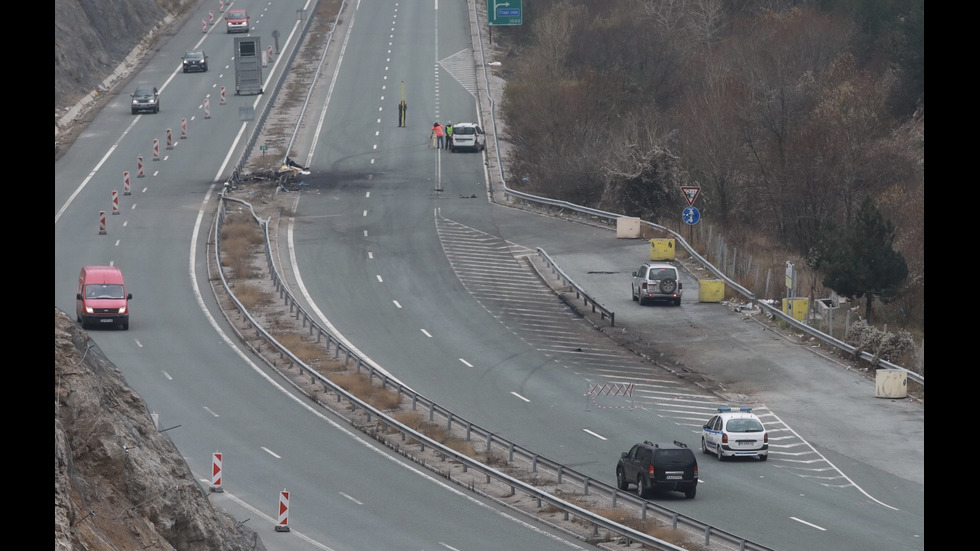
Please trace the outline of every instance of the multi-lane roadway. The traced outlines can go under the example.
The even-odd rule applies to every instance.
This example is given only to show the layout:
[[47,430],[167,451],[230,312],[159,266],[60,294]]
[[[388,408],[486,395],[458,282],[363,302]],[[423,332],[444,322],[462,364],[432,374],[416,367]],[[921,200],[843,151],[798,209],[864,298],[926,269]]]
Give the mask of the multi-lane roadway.
[[[696,499],[660,498],[671,508],[767,546],[783,550],[924,548],[923,451],[877,443],[864,435],[900,434],[914,446],[922,444],[921,413],[903,402],[889,409],[860,378],[806,350],[755,331],[719,305],[697,303],[697,281],[688,278],[682,307],[638,307],[628,299],[628,272],[645,259],[646,246],[603,230],[519,211],[489,202],[483,155],[431,150],[426,141],[433,121],[481,121],[470,2],[349,2],[336,34],[327,90],[295,148],[311,170],[309,193],[298,192],[294,218],[286,231],[297,289],[321,316],[367,356],[419,392],[533,450],[612,483],[616,457],[637,440],[667,438],[698,445],[698,428],[715,408],[735,400],[750,402],[772,430],[773,452],[768,463],[720,463],[700,455],[702,485]],[[163,109],[158,115],[130,115],[127,94],[113,99],[56,166],[56,305],[72,313],[74,277],[80,265],[112,263],[122,268],[135,298],[129,332],[94,331],[94,337],[166,426],[182,425],[170,433],[195,473],[209,473],[211,452],[223,452],[226,492],[219,500],[261,532],[269,549],[550,549],[581,545],[445,486],[413,466],[391,457],[311,404],[235,343],[210,297],[204,255],[217,190],[237,160],[253,123],[239,120],[240,107],[264,108],[264,96],[230,97],[223,106],[215,98],[220,86],[234,87],[231,40],[220,27],[204,34],[192,14],[189,24],[166,42],[133,81],[160,86]],[[699,389],[615,346],[562,308],[521,259],[537,247],[543,247],[617,313],[617,325],[662,340],[667,353],[707,372],[714,368],[736,391],[723,398]],[[253,31],[265,39],[277,30],[284,52],[295,46],[299,2],[238,2],[252,14]],[[636,388],[631,400],[592,400],[584,394],[592,382],[630,382]],[[292,490],[292,533],[271,533],[278,490]],[[193,47],[207,50],[212,68],[205,74],[180,74],[180,54]],[[151,143],[185,119],[189,120],[189,134],[152,161]],[[118,215],[109,200],[127,170],[131,176],[131,195],[120,195]],[[409,107],[406,128],[397,127],[397,104],[404,88]],[[145,177],[133,177],[139,154],[145,158]],[[106,233],[99,234],[99,211],[107,211]],[[210,97],[211,117],[203,118],[202,99]],[[272,62],[266,71],[271,80],[282,67]],[[865,414],[869,422],[840,418]]]

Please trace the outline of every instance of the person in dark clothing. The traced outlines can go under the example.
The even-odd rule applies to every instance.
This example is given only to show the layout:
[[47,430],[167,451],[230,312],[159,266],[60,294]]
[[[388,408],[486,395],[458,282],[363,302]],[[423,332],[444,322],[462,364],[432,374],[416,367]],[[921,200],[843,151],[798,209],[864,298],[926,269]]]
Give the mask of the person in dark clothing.
[[407,104],[405,100],[401,100],[398,107],[399,127],[406,127]]
[[288,155],[286,158],[286,163],[285,163],[287,166],[297,168],[304,171],[308,171],[310,167],[304,167],[290,158]]

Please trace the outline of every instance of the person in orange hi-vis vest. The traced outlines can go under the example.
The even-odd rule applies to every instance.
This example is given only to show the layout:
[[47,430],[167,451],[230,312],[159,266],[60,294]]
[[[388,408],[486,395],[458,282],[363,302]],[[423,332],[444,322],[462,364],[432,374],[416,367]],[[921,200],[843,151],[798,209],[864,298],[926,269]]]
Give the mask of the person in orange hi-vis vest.
[[433,146],[437,149],[443,148],[444,144],[444,131],[442,126],[438,122],[434,122],[432,129]]

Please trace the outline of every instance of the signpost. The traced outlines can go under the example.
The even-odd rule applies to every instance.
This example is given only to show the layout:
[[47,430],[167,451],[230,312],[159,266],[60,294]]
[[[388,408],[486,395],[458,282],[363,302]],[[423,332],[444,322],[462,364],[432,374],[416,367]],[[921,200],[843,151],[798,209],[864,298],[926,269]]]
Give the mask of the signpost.
[[700,218],[700,211],[692,205],[699,195],[701,188],[698,186],[682,186],[681,189],[690,207],[685,208],[682,213],[682,220],[689,225],[690,229],[689,239],[693,244],[693,226],[699,222]]
[[697,223],[700,219],[700,215],[699,210],[695,207],[691,206],[684,209],[682,216],[685,222],[686,223],[692,226]]
[[791,298],[795,296],[795,292],[796,284],[795,280],[796,272],[795,265],[787,260],[786,264],[785,277],[785,283],[787,290],[787,298]]
[[694,202],[699,195],[701,188],[696,186],[682,186],[681,189],[684,194],[689,206],[693,206]]
[[488,10],[487,8],[489,26],[503,26],[522,25],[523,13],[522,0],[487,0]]
[[487,6],[489,38],[490,44],[492,44],[492,26],[514,26],[523,24],[523,13],[522,0],[487,0]]

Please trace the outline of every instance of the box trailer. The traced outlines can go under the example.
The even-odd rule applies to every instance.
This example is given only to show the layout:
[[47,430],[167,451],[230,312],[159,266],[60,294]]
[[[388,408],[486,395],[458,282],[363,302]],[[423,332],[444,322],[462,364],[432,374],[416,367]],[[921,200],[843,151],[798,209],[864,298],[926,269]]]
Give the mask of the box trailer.
[[235,42],[235,67],[236,95],[249,95],[262,94],[262,61],[261,57],[262,51],[259,37],[236,37]]

